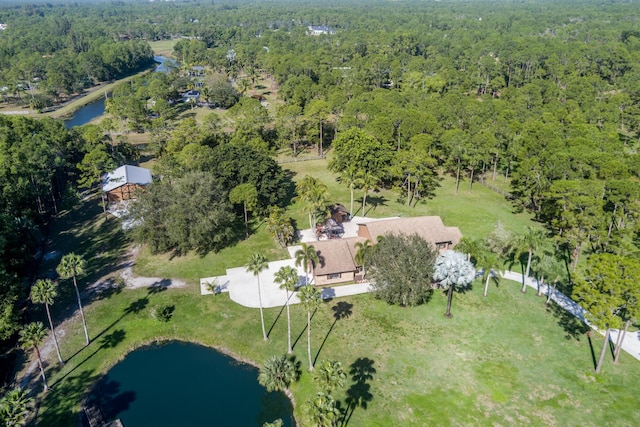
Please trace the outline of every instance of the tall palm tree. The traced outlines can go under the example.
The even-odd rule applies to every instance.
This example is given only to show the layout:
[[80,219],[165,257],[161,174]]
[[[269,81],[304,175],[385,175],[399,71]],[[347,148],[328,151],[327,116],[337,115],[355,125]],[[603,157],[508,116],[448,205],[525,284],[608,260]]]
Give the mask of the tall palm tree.
[[523,286],[521,292],[526,293],[526,281],[529,275],[534,252],[541,248],[544,245],[545,237],[543,230],[529,226],[528,226],[524,234],[517,236],[515,243],[515,256],[517,260],[525,251],[528,255],[526,268],[523,279]]
[[34,349],[38,359],[39,367],[43,383],[44,391],[47,392],[48,388],[41,355],[39,350],[39,346],[45,338],[46,334],[44,326],[41,322],[33,322],[24,326],[19,333],[19,342],[21,347],[26,350],[32,348]]
[[451,305],[454,288],[459,289],[466,287],[475,277],[475,270],[472,263],[467,260],[464,254],[452,250],[448,250],[439,255],[436,260],[433,278],[438,281],[440,286],[444,289],[448,289],[448,294],[447,307],[445,316],[451,318]]
[[258,375],[258,382],[270,392],[273,391],[282,391],[288,388],[290,384],[297,380],[297,372],[296,367],[292,360],[288,359],[285,355],[281,356],[273,356],[265,362]]
[[483,298],[487,296],[489,282],[493,280],[496,285],[500,282],[501,276],[500,270],[501,264],[499,256],[493,252],[486,249],[478,256],[477,262],[477,266],[482,268],[483,272],[483,280],[485,283],[483,294]]
[[310,226],[312,230],[315,230],[318,215],[326,213],[326,208],[329,198],[328,189],[326,185],[317,179],[309,175],[305,175],[296,185],[296,193],[298,194],[295,199],[303,204],[303,210],[308,214]]
[[373,250],[373,246],[370,240],[367,239],[363,242],[356,242],[354,246],[357,251],[354,259],[356,263],[362,267],[362,274],[363,272],[362,279],[364,280],[366,273],[365,266],[367,259],[370,255],[372,250]]
[[308,245],[305,243],[301,243],[301,249],[298,249],[294,254],[296,266],[303,266],[305,270],[305,284],[308,285],[310,284],[309,277],[309,266],[311,266],[311,270],[314,271],[315,265],[319,262],[319,258],[314,246],[312,245]]
[[363,195],[362,216],[365,217],[366,204],[366,200],[369,190],[375,189],[380,179],[367,170],[364,170],[360,175],[358,183],[359,187],[363,190]]
[[322,360],[316,367],[313,374],[314,381],[319,385],[320,389],[330,395],[335,390],[344,386],[348,374],[343,370],[341,362],[329,360]]
[[60,364],[64,364],[59,347],[54,326],[52,320],[49,306],[53,304],[54,300],[57,296],[57,284],[49,279],[40,279],[36,281],[31,290],[30,297],[33,303],[40,304],[44,304],[57,354]]
[[81,256],[74,253],[70,253],[64,256],[63,256],[56,270],[59,275],[64,279],[72,278],[77,298],[77,300],[81,316],[87,345],[91,342],[90,341],[85,318],[80,295],[77,284],[77,277],[85,273],[86,263]]
[[3,420],[7,426],[22,426],[26,424],[26,416],[33,405],[34,399],[28,396],[28,391],[18,387],[8,391],[0,401],[0,420]]
[[288,354],[292,353],[291,336],[290,311],[289,308],[290,292],[294,292],[299,280],[297,270],[290,266],[283,266],[274,274],[274,281],[280,285],[280,289],[284,289],[286,292],[286,300],[285,302],[287,315],[288,339],[288,348],[287,352]]
[[344,184],[349,188],[350,192],[350,209],[349,214],[354,216],[354,190],[358,187],[359,183],[359,171],[355,165],[349,165],[343,170],[338,178],[339,181]]
[[308,351],[309,371],[314,371],[313,362],[311,356],[311,313],[321,304],[321,296],[320,292],[316,287],[309,285],[300,288],[298,295],[301,302],[307,311],[307,325]]
[[258,288],[259,302],[261,321],[263,336],[263,338],[266,342],[268,339],[265,328],[263,311],[261,293],[260,273],[268,268],[268,264],[267,260],[265,256],[261,254],[256,252],[249,257],[248,264],[246,268],[248,272],[250,272],[257,277]]

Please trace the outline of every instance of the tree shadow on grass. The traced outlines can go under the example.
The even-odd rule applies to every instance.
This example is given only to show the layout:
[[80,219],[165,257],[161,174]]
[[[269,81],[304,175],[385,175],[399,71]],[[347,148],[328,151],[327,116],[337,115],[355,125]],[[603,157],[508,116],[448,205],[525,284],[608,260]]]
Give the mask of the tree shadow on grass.
[[593,346],[592,339],[591,340],[592,334],[590,330],[586,334],[588,340],[590,351],[591,356],[594,369],[596,369],[597,365],[597,361],[595,353]]
[[384,196],[380,195],[371,195],[367,197],[366,202],[368,207],[366,209],[365,216],[375,211],[378,206],[386,206],[387,199]]
[[341,426],[347,426],[356,408],[360,407],[366,411],[368,403],[372,401],[374,396],[370,393],[370,383],[373,379],[376,372],[374,365],[374,360],[367,358],[357,358],[350,366],[349,374],[353,383],[347,391],[345,400],[346,406],[343,410],[342,417]]
[[45,395],[43,402],[44,410],[41,410],[37,421],[37,425],[48,426],[76,425],[78,421],[78,417],[76,404],[81,401],[83,396],[91,385],[97,381],[99,377],[93,374],[93,370],[85,370],[57,382],[53,388]]
[[[97,340],[109,330],[122,320],[126,316],[132,314],[134,315],[139,313],[146,308],[149,302],[148,297],[143,297],[131,302],[125,309],[122,314],[93,338],[92,341],[93,342]],[[86,348],[88,348],[84,346],[75,353],[67,359],[67,361],[72,359]]]
[[314,364],[316,363],[321,352],[328,338],[336,324],[338,320],[346,319],[350,317],[352,313],[353,304],[346,302],[342,301],[335,304],[332,308],[334,320],[332,324],[326,334],[317,352],[314,360]]
[[574,339],[579,341],[581,336],[590,330],[589,326],[559,305],[551,301],[546,307],[547,312],[551,313],[555,317],[557,322],[564,330],[566,334],[565,337],[567,340]]
[[[299,334],[295,340],[292,345],[292,348],[295,348],[299,340],[302,336],[307,330],[307,326],[305,321],[305,325],[304,327]],[[317,309],[315,309],[311,314],[311,321],[313,321],[313,317],[314,317],[317,311]]]
[[96,347],[94,351],[77,364],[68,372],[57,381],[55,385],[52,385],[53,388],[55,386],[66,378],[94,356],[100,351],[106,349],[115,347],[125,339],[126,333],[124,329],[117,329],[110,333],[106,335],[100,340],[100,344]]
[[[267,333],[267,337],[270,337],[270,335],[277,322],[281,316],[284,311],[286,307],[286,305],[283,305],[277,315]],[[290,300],[293,295],[293,292],[290,292],[289,294],[289,298]]]

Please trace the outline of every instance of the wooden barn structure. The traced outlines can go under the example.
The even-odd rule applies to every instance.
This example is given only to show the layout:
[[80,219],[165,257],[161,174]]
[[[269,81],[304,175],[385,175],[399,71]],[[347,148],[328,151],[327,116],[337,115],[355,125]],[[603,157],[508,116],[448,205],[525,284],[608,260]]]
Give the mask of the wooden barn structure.
[[107,174],[103,182],[103,190],[107,196],[108,203],[115,203],[126,200],[137,199],[136,193],[147,185],[152,182],[152,178],[151,171],[148,169],[130,165],[125,165]]

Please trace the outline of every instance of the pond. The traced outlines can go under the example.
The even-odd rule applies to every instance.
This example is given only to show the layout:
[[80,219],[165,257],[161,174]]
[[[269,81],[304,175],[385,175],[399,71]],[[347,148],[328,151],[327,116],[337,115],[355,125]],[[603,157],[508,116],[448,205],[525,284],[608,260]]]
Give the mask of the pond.
[[[65,120],[64,124],[67,129],[77,126],[81,126],[90,122],[94,119],[104,114],[105,108],[105,101],[103,97],[97,101],[85,105],[77,110],[69,120]],[[161,56],[154,56],[154,61],[158,63],[154,71],[167,73],[171,67],[177,64],[175,60]]]
[[195,344],[175,342],[147,346],[132,352],[110,370],[97,386],[93,396],[99,403],[107,420],[119,418],[126,427],[149,426],[159,427],[192,426],[261,426],[265,423],[281,418],[286,426],[295,426],[292,404],[283,393],[269,392],[257,382],[258,368],[239,362],[213,349]]
[[69,129],[76,126],[80,126],[88,123],[95,118],[100,116],[104,114],[105,106],[105,100],[106,99],[102,98],[97,101],[83,106],[74,113],[71,119],[64,121],[65,127]]

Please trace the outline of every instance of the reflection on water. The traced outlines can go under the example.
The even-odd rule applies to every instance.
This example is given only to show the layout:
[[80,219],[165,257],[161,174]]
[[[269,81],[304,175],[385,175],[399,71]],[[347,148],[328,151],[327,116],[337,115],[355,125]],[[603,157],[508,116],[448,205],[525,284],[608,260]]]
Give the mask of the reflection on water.
[[126,427],[147,426],[159,427],[164,426],[259,426],[279,418],[283,419],[285,426],[295,426],[291,401],[282,393],[268,393],[257,381],[258,369],[241,363],[210,348],[188,343],[171,342],[163,345],[154,345],[134,351],[110,370],[97,387],[97,398],[108,419],[120,418]]
[[86,124],[90,122],[94,119],[104,114],[105,106],[105,100],[106,99],[102,98],[97,101],[86,105],[76,111],[71,119],[65,121],[65,127],[69,129],[76,126],[80,126]]
[[[78,126],[81,126],[88,123],[104,114],[105,108],[105,101],[103,97],[100,100],[86,105],[82,107],[73,114],[72,118],[64,122],[67,129]],[[175,60],[161,56],[154,56],[154,61],[159,63],[154,71],[167,73],[172,67],[178,66]]]

